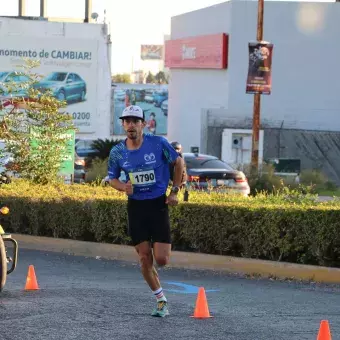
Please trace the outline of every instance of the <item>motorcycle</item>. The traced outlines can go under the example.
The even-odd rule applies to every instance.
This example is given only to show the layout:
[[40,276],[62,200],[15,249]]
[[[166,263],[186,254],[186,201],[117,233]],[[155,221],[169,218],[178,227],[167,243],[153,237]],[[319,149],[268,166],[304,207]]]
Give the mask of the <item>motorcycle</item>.
[[[18,252],[18,247],[17,240],[13,239],[11,235],[5,232],[2,225],[0,225],[0,292],[2,291],[6,283],[7,275],[11,274],[15,269],[17,264]],[[8,256],[5,244],[7,243],[12,243],[13,246],[12,257]],[[1,219],[9,213],[9,207],[4,206],[0,209]],[[9,267],[9,263],[12,265]]]

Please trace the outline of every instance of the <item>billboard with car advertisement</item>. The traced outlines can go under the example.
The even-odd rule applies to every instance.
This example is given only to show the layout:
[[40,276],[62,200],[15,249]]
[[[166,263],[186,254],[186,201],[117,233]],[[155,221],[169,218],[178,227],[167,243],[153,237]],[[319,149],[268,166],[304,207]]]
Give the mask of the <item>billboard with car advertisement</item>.
[[168,85],[137,84],[119,84],[114,89],[114,118],[113,135],[124,135],[125,133],[121,122],[120,117],[124,108],[130,105],[139,105],[144,111],[147,124],[144,131],[146,133],[151,133],[159,135],[167,135],[168,101]]
[[[0,96],[1,100],[5,100],[10,96],[24,96],[28,91],[20,87],[20,83],[24,83],[29,81],[26,77],[13,73],[16,71],[22,72],[23,58],[36,59],[40,60],[40,66],[31,71],[38,74],[43,78],[37,83],[32,86],[43,92],[49,89],[54,97],[67,102],[67,107],[62,110],[70,113],[73,117],[75,125],[80,133],[90,133],[94,131],[93,120],[96,116],[97,90],[97,41],[92,41],[76,40],[56,38],[26,38],[12,36],[8,39],[2,39],[0,49],[0,89],[1,87]],[[10,93],[7,90],[6,83],[14,83],[17,85],[20,90]]]

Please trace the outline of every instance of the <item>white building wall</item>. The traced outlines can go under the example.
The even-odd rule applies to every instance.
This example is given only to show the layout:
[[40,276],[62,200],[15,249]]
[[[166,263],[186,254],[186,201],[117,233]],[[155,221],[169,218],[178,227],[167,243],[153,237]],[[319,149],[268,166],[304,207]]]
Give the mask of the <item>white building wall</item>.
[[[338,44],[340,32],[340,3],[317,3],[273,1],[266,1],[265,5],[264,18],[264,40],[274,43],[272,66],[272,94],[268,96],[262,96],[261,117],[265,123],[284,121],[283,128],[296,128],[316,130],[327,130],[336,131],[340,130],[340,115],[339,76],[340,44]],[[245,93],[246,80],[248,69],[248,42],[256,39],[257,11],[257,2],[249,1],[233,2],[232,13],[232,28],[230,36],[230,69],[229,110],[231,115],[252,117],[253,105],[253,96]]]
[[[177,140],[181,142],[185,151],[189,151],[190,146],[200,146],[201,117],[201,112],[202,108],[228,108],[228,70],[200,70],[172,69],[170,73],[169,96],[168,140]],[[171,39],[178,39],[191,36],[220,33],[230,31],[230,21],[229,14],[230,3],[224,3],[201,10],[196,11],[183,15],[172,18],[171,29]]]
[[97,68],[97,78],[93,80],[97,83],[97,92],[96,116],[92,118],[93,133],[79,133],[78,136],[85,139],[105,138],[110,136],[111,102],[110,98],[111,94],[110,57],[107,42],[107,36],[106,27],[101,24],[93,24],[39,21],[24,20],[0,17],[0,41],[4,41],[13,37],[22,37],[23,41],[27,38],[36,38],[36,45],[31,47],[36,49],[39,48],[39,38],[44,38],[57,39],[64,38],[66,40],[76,39],[86,41],[90,44],[96,44],[98,49]]
[[[280,126],[283,120],[283,128],[289,128],[336,131],[340,130],[340,115],[339,76],[340,44],[338,43],[340,34],[340,3],[322,3],[271,1],[266,1],[264,13],[264,40],[272,42],[274,46],[272,68],[272,95],[262,97],[261,114],[262,124]],[[202,145],[200,118],[203,109],[226,108],[226,118],[237,117],[241,120],[252,118],[253,106],[253,95],[245,93],[248,64],[248,42],[256,40],[257,14],[257,1],[232,1],[172,18],[172,39],[223,32],[229,34],[228,70],[189,70],[181,69],[171,70],[170,87],[168,133],[169,139],[179,139],[187,151],[191,145]]]

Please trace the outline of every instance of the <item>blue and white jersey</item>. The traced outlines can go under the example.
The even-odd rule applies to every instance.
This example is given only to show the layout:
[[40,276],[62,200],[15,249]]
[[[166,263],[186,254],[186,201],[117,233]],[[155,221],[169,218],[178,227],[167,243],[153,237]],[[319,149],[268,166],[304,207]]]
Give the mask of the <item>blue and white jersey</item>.
[[178,154],[168,141],[163,137],[150,134],[145,134],[141,148],[134,150],[128,150],[126,146],[126,140],[114,146],[111,151],[108,163],[108,175],[110,179],[119,179],[122,169],[126,176],[126,181],[130,180],[133,185],[133,195],[128,197],[139,200],[150,199],[157,198],[165,194],[167,189],[170,177],[169,164],[177,160]]

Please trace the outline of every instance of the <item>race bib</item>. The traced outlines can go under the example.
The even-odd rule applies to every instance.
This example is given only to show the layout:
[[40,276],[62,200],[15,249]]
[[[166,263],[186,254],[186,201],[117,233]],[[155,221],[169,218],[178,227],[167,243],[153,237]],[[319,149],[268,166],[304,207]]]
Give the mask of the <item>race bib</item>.
[[145,186],[150,185],[156,183],[155,175],[154,170],[149,170],[145,171],[133,172],[129,173],[129,177],[132,184],[136,186]]

